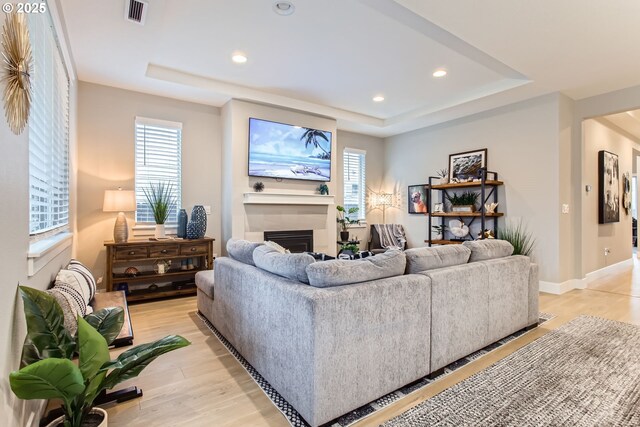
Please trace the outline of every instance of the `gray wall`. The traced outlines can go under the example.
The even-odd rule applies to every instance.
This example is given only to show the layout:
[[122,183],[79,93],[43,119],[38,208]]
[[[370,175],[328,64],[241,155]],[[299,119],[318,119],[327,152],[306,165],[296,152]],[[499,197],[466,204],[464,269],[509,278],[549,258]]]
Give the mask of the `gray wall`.
[[[133,190],[135,181],[135,150],[134,123],[137,116],[183,123],[182,138],[182,205],[189,214],[193,204],[212,205],[212,214],[208,216],[207,235],[218,239],[214,243],[214,252],[220,253],[221,167],[221,133],[220,112],[218,108],[89,83],[79,82],[79,97],[78,153],[79,161],[78,184],[78,256],[93,272],[96,277],[104,275],[106,258],[103,244],[105,240],[112,240],[115,214],[102,212],[104,190],[120,188]],[[130,228],[135,225],[134,212],[128,212],[127,218]]]

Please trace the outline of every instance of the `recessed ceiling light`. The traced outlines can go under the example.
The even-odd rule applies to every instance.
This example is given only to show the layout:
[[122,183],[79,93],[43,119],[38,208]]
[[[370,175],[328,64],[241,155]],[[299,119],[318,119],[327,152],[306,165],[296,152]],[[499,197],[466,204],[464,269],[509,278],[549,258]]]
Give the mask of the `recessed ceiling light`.
[[238,52],[234,52],[232,56],[232,61],[235,63],[242,64],[247,62],[247,57],[244,53]]
[[380,95],[376,95],[378,96],[374,96],[373,99],[374,102],[381,102],[385,100],[384,96]]
[[434,77],[438,78],[443,77],[447,75],[447,71],[443,69],[438,69],[433,72],[433,77]]
[[287,16],[293,14],[295,10],[295,6],[289,1],[277,1],[273,4],[273,8],[274,12],[280,15]]

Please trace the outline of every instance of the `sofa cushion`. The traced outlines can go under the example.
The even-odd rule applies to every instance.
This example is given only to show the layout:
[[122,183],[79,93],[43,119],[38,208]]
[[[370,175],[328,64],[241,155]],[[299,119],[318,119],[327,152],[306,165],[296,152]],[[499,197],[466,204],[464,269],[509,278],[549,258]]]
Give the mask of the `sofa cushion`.
[[207,270],[196,273],[195,278],[196,287],[201,291],[205,293],[210,299],[214,299],[214,270]]
[[462,244],[471,250],[471,254],[469,262],[474,262],[506,257],[507,257],[513,254],[514,248],[508,241],[495,239],[482,239],[484,240],[467,241]]
[[404,252],[397,250],[390,250],[384,253],[358,260],[334,260],[312,264],[307,267],[307,272],[309,279],[309,285],[316,287],[331,287],[363,282],[386,278],[403,274],[406,266],[406,258]]
[[304,253],[282,253],[266,245],[263,245],[256,248],[253,253],[253,259],[256,267],[260,268],[276,275],[305,283],[310,283],[306,271],[307,266],[315,262],[315,260],[311,255]]
[[411,274],[434,269],[447,267],[462,264],[466,264],[469,260],[471,253],[470,249],[461,245],[445,245],[443,246],[425,247],[409,249],[405,251],[407,260],[406,273]]
[[247,264],[255,266],[253,258],[253,251],[264,243],[257,243],[239,239],[231,239],[227,241],[226,249],[229,256],[230,257],[235,260]]

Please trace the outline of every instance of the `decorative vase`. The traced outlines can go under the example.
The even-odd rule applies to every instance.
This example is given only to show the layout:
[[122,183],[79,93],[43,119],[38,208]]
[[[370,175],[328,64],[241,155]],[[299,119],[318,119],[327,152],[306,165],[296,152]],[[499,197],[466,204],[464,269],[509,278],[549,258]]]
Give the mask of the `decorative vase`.
[[[95,407],[90,410],[89,414],[97,414],[103,417],[101,422],[95,426],[97,427],[108,427],[108,415],[105,410],[98,407]],[[55,419],[45,427],[61,427],[64,423],[65,416],[64,415]]]
[[156,224],[155,228],[155,232],[154,235],[156,239],[163,238],[167,237],[166,236],[165,231],[165,224]]
[[199,239],[204,238],[206,232],[207,222],[207,215],[205,210],[202,205],[197,205],[192,208],[191,218],[188,223],[186,235],[187,239]]
[[342,242],[348,242],[349,240],[349,231],[341,231],[340,234],[340,238]]
[[185,209],[180,209],[178,216],[178,220],[177,235],[178,238],[185,238],[187,234],[187,230],[188,216]]

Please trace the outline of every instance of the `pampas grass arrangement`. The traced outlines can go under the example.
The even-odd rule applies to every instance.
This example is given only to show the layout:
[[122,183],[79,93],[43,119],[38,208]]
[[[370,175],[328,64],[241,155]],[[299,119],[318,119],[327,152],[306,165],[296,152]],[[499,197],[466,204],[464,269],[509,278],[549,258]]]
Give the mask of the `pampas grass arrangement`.
[[505,240],[512,244],[514,248],[513,255],[519,255],[530,256],[535,245],[535,239],[524,224],[522,220],[521,220],[514,224],[508,224],[498,232],[498,239]]

